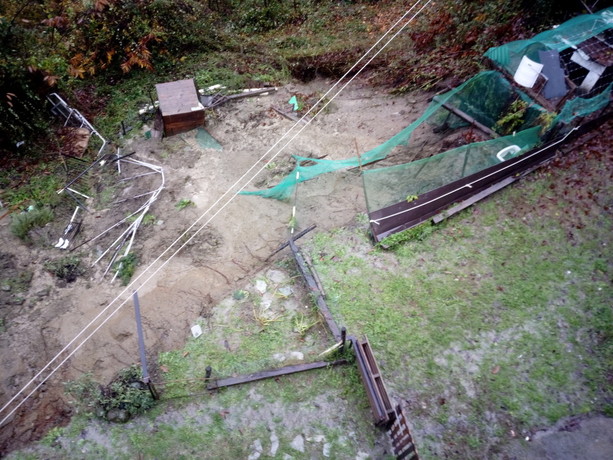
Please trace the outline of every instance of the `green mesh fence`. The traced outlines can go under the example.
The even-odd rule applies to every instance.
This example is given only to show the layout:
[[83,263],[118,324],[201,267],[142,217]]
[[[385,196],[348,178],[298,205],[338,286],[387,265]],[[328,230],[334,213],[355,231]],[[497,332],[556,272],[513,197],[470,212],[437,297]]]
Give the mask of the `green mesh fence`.
[[[453,129],[469,125],[466,121],[442,106],[449,104],[504,137],[464,146],[404,165],[364,171],[364,187],[370,212],[426,192],[467,176],[500,162],[521,154],[538,144],[543,137],[562,132],[579,117],[584,117],[607,106],[610,100],[613,83],[606,79],[595,88],[583,91],[584,97],[576,97],[568,100],[558,114],[548,112],[524,93],[515,88],[500,72],[490,71],[480,73],[455,89],[436,97],[420,117],[386,142],[360,156],[342,160],[318,160],[293,155],[297,166],[278,185],[266,190],[240,192],[244,194],[286,200],[293,196],[296,185],[325,173],[361,166],[384,159],[396,147],[409,145],[413,132],[424,123],[436,128]],[[591,47],[602,48],[603,43],[613,39],[613,6],[596,14],[579,16],[553,29],[542,33],[529,40],[516,41],[487,51],[486,56],[513,75],[524,54],[538,62],[539,51],[549,50],[564,51],[572,61],[571,54],[583,46],[587,51],[585,40],[592,40]],[[501,151],[512,146],[517,146],[503,155]],[[577,78],[583,80],[586,76],[580,73]]]
[[[533,101],[524,93],[515,88],[499,73],[495,71],[483,72],[472,78],[460,87],[448,93],[447,103],[467,114],[484,125],[501,134],[508,134],[504,130],[519,131],[534,126],[539,116],[547,111],[545,109]],[[469,123],[440,106],[428,121],[429,124],[440,127],[456,128],[469,125]],[[498,125],[498,121],[510,112],[512,103],[518,100],[525,102],[525,108],[518,120],[517,124],[510,125],[506,124]]]
[[[534,127],[515,134],[486,141],[474,143],[450,150],[431,157],[405,164],[384,168],[379,168],[363,172],[364,187],[369,211],[377,210],[405,200],[410,201],[419,195],[465,177],[501,162],[525,153],[539,142],[540,127]],[[505,154],[504,149],[516,145],[520,150],[511,149]],[[502,152],[500,158],[496,155]]]
[[516,41],[490,49],[484,54],[500,67],[512,74],[516,71],[524,54],[534,61],[539,62],[538,51],[555,50],[559,52],[568,48],[576,49],[577,45],[613,27],[613,6],[594,14],[578,16],[560,25],[556,28],[541,33],[529,39]]
[[[278,185],[265,190],[240,192],[245,195],[254,195],[281,200],[287,200],[293,195],[296,185],[325,173],[366,165],[375,161],[382,160],[395,148],[409,143],[413,131],[425,122],[434,125],[446,124],[455,128],[463,124],[458,117],[449,115],[448,111],[442,108],[443,104],[448,103],[461,109],[477,120],[493,129],[497,129],[495,122],[506,111],[514,100],[521,99],[528,100],[526,96],[517,91],[497,71],[487,71],[477,75],[458,87],[444,94],[437,96],[419,118],[387,141],[360,156],[342,160],[313,159],[294,155],[296,166]],[[544,109],[536,104],[531,103],[524,116],[525,121],[515,128],[520,131],[524,125],[532,123]]]
[[584,117],[604,108],[610,103],[611,97],[611,92],[613,88],[613,82],[601,93],[591,98],[575,98],[567,101],[554,120],[554,126],[561,123],[570,124],[574,118]]

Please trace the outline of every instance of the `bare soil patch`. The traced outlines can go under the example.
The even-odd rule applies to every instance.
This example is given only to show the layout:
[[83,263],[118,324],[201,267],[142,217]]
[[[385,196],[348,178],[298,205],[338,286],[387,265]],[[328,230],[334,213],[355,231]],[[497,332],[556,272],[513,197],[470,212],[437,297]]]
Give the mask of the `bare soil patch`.
[[[270,95],[229,103],[208,116],[206,129],[224,148],[220,150],[200,148],[194,131],[160,141],[144,138],[144,131],[125,141],[122,153],[135,152],[134,158],[163,166],[166,179],[165,189],[150,211],[155,219],[140,229],[133,248],[140,261],[136,276],[242,176],[254,164],[263,165],[261,156],[294,124],[271,110],[271,106],[285,107],[293,94],[324,94],[333,83],[317,79],[307,85],[289,85]],[[184,345],[192,320],[235,289],[237,284],[267,264],[265,259],[287,238],[291,204],[249,196],[238,196],[148,283],[139,290],[148,349],[151,356]],[[3,250],[3,280],[29,278],[17,288],[2,291],[1,317],[4,321],[0,344],[3,373],[0,382],[0,400],[4,404],[85,327],[121,290],[118,281],[111,285],[109,276],[102,278],[106,262],[89,268],[86,275],[69,284],[60,282],[44,268],[44,261],[66,255],[52,248],[67,221],[55,222],[40,239],[44,244],[26,246],[9,232],[9,218],[0,222],[0,238]],[[250,190],[258,184],[272,183],[292,167],[291,154],[338,159],[356,156],[356,147],[363,152],[380,144],[415,119],[427,103],[427,95],[395,97],[357,82],[346,89],[325,112],[318,116],[260,176],[251,178]],[[64,400],[61,382],[74,379],[87,371],[99,382],[108,382],[119,369],[138,361],[133,314],[129,306],[118,311],[45,385],[46,391],[36,393],[1,430],[0,441],[4,453],[44,434],[48,426],[59,424],[71,413]],[[314,186],[302,186],[298,203],[298,231],[315,222],[322,231],[342,226],[366,208],[357,172],[321,177]],[[136,171],[123,170],[121,177],[108,169],[101,173],[95,187],[99,199],[92,213],[86,215],[76,245],[99,234],[115,222],[131,213],[142,201],[130,199],[116,206],[112,203],[146,192],[155,186],[151,177],[118,182]],[[113,236],[82,246],[76,251],[88,267],[107,247]],[[179,200],[191,200],[195,205],[177,210]]]

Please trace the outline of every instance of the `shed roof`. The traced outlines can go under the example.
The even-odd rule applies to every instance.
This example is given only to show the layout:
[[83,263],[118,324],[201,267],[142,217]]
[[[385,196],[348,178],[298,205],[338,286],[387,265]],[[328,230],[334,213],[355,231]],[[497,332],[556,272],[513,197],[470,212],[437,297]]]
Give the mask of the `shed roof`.
[[162,115],[166,116],[184,113],[188,113],[199,110],[205,110],[199,100],[194,80],[192,79],[186,79],[177,81],[157,84],[156,89]]

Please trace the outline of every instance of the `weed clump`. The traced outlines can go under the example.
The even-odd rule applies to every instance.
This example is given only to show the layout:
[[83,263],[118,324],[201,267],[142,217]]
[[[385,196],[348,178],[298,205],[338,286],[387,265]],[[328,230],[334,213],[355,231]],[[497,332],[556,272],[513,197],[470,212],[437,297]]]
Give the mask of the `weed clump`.
[[123,285],[128,285],[136,269],[138,263],[138,259],[137,255],[133,253],[130,253],[120,259],[116,263],[115,268],[117,272],[117,275],[122,282]]
[[436,227],[429,222],[425,222],[416,226],[389,236],[383,239],[377,246],[386,249],[394,248],[408,241],[422,241],[435,231]]
[[53,213],[50,208],[46,207],[41,208],[35,208],[27,212],[24,212],[13,216],[10,229],[12,233],[23,241],[29,242],[31,241],[30,234],[31,230],[43,227],[53,219]]
[[67,256],[59,259],[46,261],[44,264],[44,268],[56,276],[56,277],[69,283],[74,282],[78,276],[85,274],[85,270],[81,265],[80,257],[74,256]]
[[120,371],[116,377],[107,385],[100,385],[93,381],[90,374],[86,374],[79,379],[65,383],[66,392],[74,399],[77,410],[88,416],[93,416],[110,421],[124,423],[132,417],[143,413],[154,406],[155,402],[146,384],[141,380],[139,366],[131,366]]

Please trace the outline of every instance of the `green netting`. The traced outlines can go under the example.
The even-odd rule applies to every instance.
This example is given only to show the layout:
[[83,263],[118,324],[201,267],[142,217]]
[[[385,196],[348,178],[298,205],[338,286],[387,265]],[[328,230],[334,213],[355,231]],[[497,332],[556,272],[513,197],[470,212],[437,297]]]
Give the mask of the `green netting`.
[[[448,112],[440,107],[447,102],[460,108],[478,121],[496,130],[495,121],[507,110],[511,102],[519,98],[529,100],[526,96],[517,91],[497,71],[487,71],[477,75],[458,87],[444,94],[437,96],[420,117],[400,132],[382,144],[358,157],[341,160],[314,159],[293,155],[296,165],[292,172],[277,185],[269,189],[257,191],[245,191],[240,194],[287,200],[292,196],[297,184],[309,180],[322,174],[348,168],[362,166],[385,158],[395,147],[408,144],[414,130],[424,123],[437,124],[444,122],[457,126],[462,124],[447,117]],[[527,124],[532,125],[535,118],[545,110],[532,102],[525,115],[525,121],[515,129],[520,130]]]
[[[522,116],[520,122],[510,131],[519,131],[534,126],[539,116],[547,110],[534,102],[524,93],[515,88],[499,73],[495,71],[481,73],[467,81],[465,84],[448,94],[447,103],[469,115],[484,125],[501,134],[508,134],[504,132],[505,126],[497,126],[497,122],[508,112],[512,103],[519,99],[527,103],[527,108]],[[469,123],[440,106],[428,122],[429,124],[454,128],[470,125]]]
[[513,75],[516,71],[523,56],[525,55],[539,63],[538,50],[552,50],[561,51],[570,47],[574,48],[581,43],[613,27],[613,6],[594,14],[578,16],[560,25],[556,28],[541,33],[529,39],[516,41],[497,47],[489,49],[484,55]]
[[[403,200],[411,200],[421,194],[447,184],[524,153],[536,145],[539,141],[540,127],[537,126],[511,135],[482,142],[474,143],[447,151],[432,157],[405,164],[384,168],[375,169],[363,172],[364,187],[369,211],[377,210],[399,202]],[[517,152],[512,152],[497,157],[498,153],[511,146],[516,146],[522,149]]]
[[609,104],[611,97],[611,92],[613,88],[613,83],[608,85],[606,89],[602,93],[590,98],[574,98],[567,101],[562,109],[554,120],[554,125],[561,123],[569,124],[574,119],[578,117],[584,117],[592,113],[604,108]]
[[[468,123],[444,108],[444,103],[457,108],[477,121],[500,134],[517,133],[500,138],[465,146],[407,164],[364,172],[364,184],[369,210],[373,211],[455,181],[524,152],[538,144],[542,136],[561,131],[577,117],[584,117],[607,106],[610,100],[612,84],[599,94],[590,98],[576,98],[568,100],[559,114],[549,113],[525,94],[514,87],[497,71],[481,72],[457,88],[436,97],[419,118],[389,140],[360,156],[342,160],[319,160],[298,156],[292,156],[297,161],[294,170],[276,186],[266,190],[241,192],[245,194],[285,200],[293,195],[296,185],[325,173],[365,165],[385,158],[396,147],[409,144],[413,132],[424,123],[447,128],[457,128]],[[567,47],[576,42],[570,41],[570,34],[562,35],[566,30],[572,30],[577,43],[610,27],[613,20],[613,7],[596,15],[581,16],[550,31],[538,35],[535,39],[516,42],[488,51],[489,56],[508,57],[536,52],[560,41]],[[515,144],[521,150],[496,157],[500,151]],[[499,63],[509,62],[502,59]],[[522,100],[525,104],[516,104]]]

